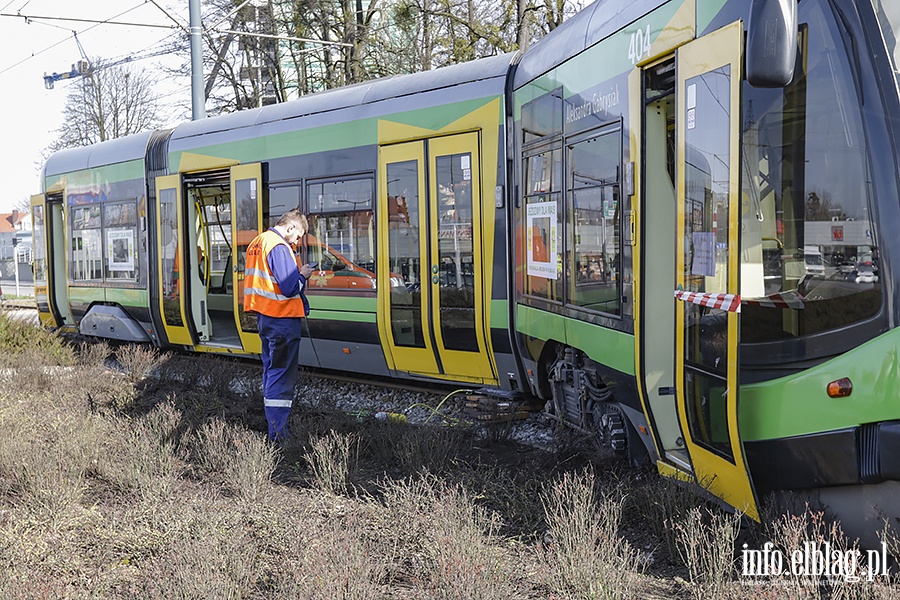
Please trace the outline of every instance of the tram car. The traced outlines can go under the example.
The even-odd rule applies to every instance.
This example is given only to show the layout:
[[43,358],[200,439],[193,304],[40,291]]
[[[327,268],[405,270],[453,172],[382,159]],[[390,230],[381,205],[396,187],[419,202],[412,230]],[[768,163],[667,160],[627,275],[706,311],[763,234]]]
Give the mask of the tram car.
[[454,382],[518,392],[544,399],[549,413],[573,426],[596,432],[609,446],[655,464],[661,474],[691,481],[728,505],[758,519],[759,501],[771,492],[800,495],[829,508],[853,531],[875,531],[900,515],[900,305],[892,265],[900,254],[898,186],[900,11],[882,0],[598,0],[525,51],[411,75],[389,78],[55,154],[45,163],[42,194],[33,197],[36,297],[42,322],[91,335],[205,352],[259,355],[254,318],[242,312],[243,254],[250,240],[289,208],[300,207],[311,220],[301,259],[319,265],[308,282],[312,314],[305,321],[301,363],[310,366],[405,379]]

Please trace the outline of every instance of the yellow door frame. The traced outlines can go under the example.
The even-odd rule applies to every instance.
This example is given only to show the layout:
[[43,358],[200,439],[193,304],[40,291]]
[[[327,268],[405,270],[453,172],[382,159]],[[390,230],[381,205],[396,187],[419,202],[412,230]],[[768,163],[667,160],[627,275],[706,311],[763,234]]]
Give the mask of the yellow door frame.
[[251,202],[255,200],[256,212],[255,216],[254,231],[245,234],[247,244],[262,231],[262,167],[261,162],[230,167],[231,216],[231,237],[234,319],[244,352],[256,354],[261,354],[261,339],[256,331],[245,331],[242,325],[244,274],[245,257],[240,259],[237,254],[239,250],[239,242],[242,238],[238,225],[240,220],[238,206],[240,201],[246,199],[238,197],[238,182],[250,181],[247,191]]
[[[51,291],[49,265],[51,259],[49,251],[49,244],[47,207],[44,194],[31,195],[30,201],[32,216],[32,222],[36,228],[37,220],[34,214],[37,207],[41,209],[41,224],[42,246],[39,250],[43,253],[44,261],[43,280],[39,281],[35,278],[34,283],[35,300],[39,313],[40,322],[46,327],[55,327],[59,325],[55,316],[58,312],[55,300]],[[33,244],[33,251],[36,255],[38,251],[38,244]],[[47,310],[41,310],[42,304]]]
[[[479,145],[479,133],[470,132],[427,140],[429,161],[429,203],[431,217],[428,230],[431,241],[431,295],[433,308],[431,323],[444,375],[490,380],[496,379],[487,348],[485,337],[483,259],[481,212],[481,177]],[[438,219],[440,198],[436,173],[438,157],[467,153],[471,156],[472,224],[475,330],[478,352],[454,350],[446,348],[442,333],[441,320],[441,288],[440,279],[434,271],[439,265],[435,262],[439,256],[439,232],[440,224]]]
[[[156,266],[158,274],[159,303],[158,307],[160,319],[168,340],[170,344],[183,345],[189,346],[194,344],[188,325],[189,321],[185,309],[185,287],[186,273],[184,239],[184,230],[182,200],[182,180],[180,174],[156,177],[156,211],[157,249],[158,262]],[[165,313],[164,252],[162,240],[162,192],[174,190],[174,210],[176,217],[176,255],[174,259],[178,261],[178,309],[182,325],[174,325],[167,322]]]
[[[419,200],[418,204],[419,258],[420,262],[419,287],[419,304],[424,347],[399,346],[395,344],[391,322],[390,223],[388,210],[380,210],[378,215],[379,253],[377,273],[379,332],[389,368],[432,377],[476,382],[495,381],[496,377],[488,350],[486,330],[482,226],[482,200],[479,131],[472,131],[382,146],[379,150],[379,196],[382,206],[387,206],[388,192],[388,165],[415,161],[417,171]],[[439,265],[435,262],[439,254],[438,194],[436,176],[436,157],[464,153],[471,154],[473,248],[475,280],[475,330],[479,352],[453,350],[446,348],[441,329]]]
[[[427,256],[428,229],[426,210],[428,199],[425,183],[426,177],[425,141],[417,141],[385,146],[379,148],[379,174],[378,195],[382,209],[378,211],[378,229],[381,233],[378,238],[377,280],[378,300],[378,328],[388,366],[393,370],[406,371],[437,376],[439,370],[431,340],[430,327],[427,319],[431,288],[428,283],[430,275],[423,257]],[[391,322],[391,299],[392,293],[390,263],[390,226],[388,204],[388,186],[387,167],[392,164],[413,162],[417,164],[418,209],[418,223],[408,225],[418,227],[420,264],[419,285],[420,298],[419,305],[424,347],[399,346],[395,344]]]
[[[740,196],[739,183],[740,161],[740,96],[743,26],[739,21],[679,48],[677,52],[676,122],[678,215],[677,222],[677,284],[683,288],[686,278],[684,261],[685,251],[685,203],[687,114],[692,108],[686,102],[687,80],[725,66],[730,68],[729,111],[729,216],[727,293],[739,295],[740,271],[739,266]],[[676,312],[676,395],[680,422],[697,483],[739,511],[758,521],[758,507],[744,455],[738,423],[739,369],[739,312],[727,312],[727,341],[728,349],[726,394],[726,419],[733,461],[704,447],[693,438],[689,427],[685,383],[685,307],[679,302]],[[698,120],[704,116],[696,114]]]

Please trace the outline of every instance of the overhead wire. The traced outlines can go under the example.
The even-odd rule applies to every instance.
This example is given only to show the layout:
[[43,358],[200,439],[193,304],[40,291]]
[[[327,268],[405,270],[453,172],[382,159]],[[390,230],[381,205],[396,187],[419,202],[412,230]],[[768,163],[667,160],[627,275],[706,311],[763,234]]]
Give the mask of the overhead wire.
[[[104,20],[70,19],[68,20],[96,23],[79,32],[48,23],[42,21],[49,19],[45,17],[36,17],[20,14],[23,9],[29,4],[30,0],[18,10],[18,14],[2,14],[2,10],[0,10],[0,16],[23,18],[29,23],[33,23],[63,29],[72,32],[73,36],[84,34],[104,24],[119,25],[124,23],[115,22],[114,20],[135,10],[146,4],[146,2],[136,5],[124,11]],[[0,70],[1,75],[42,54],[49,51],[65,42],[71,39],[67,37],[39,51],[35,52],[10,66]],[[171,30],[173,26],[157,26],[158,27],[164,27]],[[11,1],[5,6],[3,10],[13,3]],[[51,19],[60,20],[56,18],[49,18]]]

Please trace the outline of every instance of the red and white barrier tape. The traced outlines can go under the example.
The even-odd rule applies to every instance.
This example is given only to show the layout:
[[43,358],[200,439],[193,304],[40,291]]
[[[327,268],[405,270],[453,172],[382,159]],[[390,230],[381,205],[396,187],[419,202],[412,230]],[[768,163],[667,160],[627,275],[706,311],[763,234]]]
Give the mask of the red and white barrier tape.
[[730,312],[740,312],[741,300],[740,295],[730,294],[716,294],[692,292],[677,290],[673,293],[677,299],[708,307]]

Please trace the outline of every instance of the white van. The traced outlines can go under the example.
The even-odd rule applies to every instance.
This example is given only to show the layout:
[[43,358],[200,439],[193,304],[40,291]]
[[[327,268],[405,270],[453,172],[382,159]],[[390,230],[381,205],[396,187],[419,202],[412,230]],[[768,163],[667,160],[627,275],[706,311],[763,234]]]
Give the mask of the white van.
[[824,258],[821,252],[817,246],[804,246],[803,253],[803,259],[806,273],[809,275],[818,276],[825,276],[825,267]]

